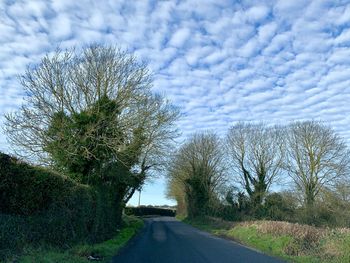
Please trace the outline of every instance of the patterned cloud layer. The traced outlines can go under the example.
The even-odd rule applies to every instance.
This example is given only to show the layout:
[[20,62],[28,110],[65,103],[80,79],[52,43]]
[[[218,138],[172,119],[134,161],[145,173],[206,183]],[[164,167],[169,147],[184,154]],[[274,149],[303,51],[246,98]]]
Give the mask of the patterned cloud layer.
[[[182,109],[182,117],[178,124],[184,136],[195,131],[206,129],[214,129],[220,133],[225,133],[228,127],[238,120],[262,121],[283,124],[293,120],[315,119],[327,122],[350,143],[350,2],[341,0],[297,1],[226,1],[222,0],[202,1],[85,1],[58,0],[54,1],[19,1],[1,0],[0,8],[0,114],[14,110],[20,106],[24,93],[15,76],[22,73],[29,64],[38,62],[45,53],[54,51],[57,46],[66,48],[94,43],[116,44],[132,52],[149,64],[154,73],[154,90],[163,94]],[[8,150],[4,134],[0,133],[0,150]]]

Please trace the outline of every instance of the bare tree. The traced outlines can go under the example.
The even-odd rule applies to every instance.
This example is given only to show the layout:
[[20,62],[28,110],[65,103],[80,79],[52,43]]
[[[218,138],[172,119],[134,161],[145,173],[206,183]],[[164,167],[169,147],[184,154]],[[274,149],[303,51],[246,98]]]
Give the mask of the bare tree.
[[174,195],[175,200],[186,200],[187,215],[191,217],[206,213],[212,201],[215,201],[219,190],[226,180],[224,157],[220,138],[215,134],[206,132],[193,135],[178,151],[169,167],[169,182],[168,186],[170,195]]
[[304,203],[306,207],[311,209],[314,204],[316,197],[325,186],[330,186],[348,175],[349,169],[349,152],[345,144],[337,134],[329,127],[317,121],[305,121],[303,122],[296,122],[288,126],[287,147],[287,160],[285,166],[290,176],[293,180],[298,190],[302,192],[304,196]]
[[146,64],[138,62],[134,56],[113,47],[105,47],[96,45],[79,50],[58,51],[51,56],[47,55],[38,65],[30,67],[20,79],[26,93],[25,104],[15,113],[7,114],[5,130],[11,143],[17,148],[17,154],[26,159],[52,165],[84,183],[95,185],[113,185],[119,201],[126,202],[137,188],[141,186],[150,171],[163,165],[169,145],[177,134],[174,124],[179,115],[178,110],[162,97],[151,92],[152,78]]
[[268,127],[262,123],[258,124],[246,123],[241,122],[233,126],[229,131],[227,137],[227,150],[228,150],[233,171],[235,178],[238,177],[240,182],[249,196],[254,207],[261,204],[269,188],[276,178],[282,166],[284,155],[284,151],[283,142],[281,134],[281,129],[278,127]]

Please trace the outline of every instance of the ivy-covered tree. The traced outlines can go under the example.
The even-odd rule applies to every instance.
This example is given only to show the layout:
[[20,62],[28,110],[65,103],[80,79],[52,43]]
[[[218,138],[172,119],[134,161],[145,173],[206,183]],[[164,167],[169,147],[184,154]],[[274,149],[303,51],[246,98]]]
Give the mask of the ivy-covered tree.
[[225,182],[226,178],[226,169],[224,161],[224,157],[220,138],[216,135],[212,133],[198,133],[189,138],[180,148],[174,156],[170,164],[168,171],[168,190],[169,196],[175,199],[179,205],[187,210],[186,213],[189,217],[194,217],[206,214],[211,206],[216,204],[219,190]]
[[17,154],[28,160],[50,165],[83,183],[114,191],[117,208],[122,207],[152,172],[162,166],[173,138],[178,134],[173,124],[178,117],[178,110],[162,97],[151,92],[152,78],[146,65],[137,61],[134,56],[115,48],[95,45],[80,50],[57,51],[54,55],[46,55],[38,65],[30,67],[21,78],[21,84],[26,92],[25,103],[17,112],[6,115],[6,130],[10,142],[16,147]]
[[269,127],[261,123],[257,124],[240,122],[231,127],[227,135],[226,143],[234,179],[235,182],[237,177],[249,197],[252,208],[257,209],[262,203],[271,185],[276,179],[281,170],[285,154],[284,144],[282,134],[282,130],[278,127]]

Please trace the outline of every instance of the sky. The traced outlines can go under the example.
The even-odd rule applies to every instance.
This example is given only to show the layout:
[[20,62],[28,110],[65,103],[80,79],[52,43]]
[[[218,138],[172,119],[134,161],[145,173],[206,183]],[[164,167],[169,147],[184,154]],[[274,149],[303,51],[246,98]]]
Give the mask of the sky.
[[[45,54],[54,51],[58,45],[62,48],[80,47],[95,43],[116,45],[135,54],[140,60],[147,62],[154,75],[154,92],[161,93],[181,109],[182,116],[177,124],[183,138],[196,131],[211,129],[223,135],[231,125],[238,121],[263,121],[269,123],[284,124],[296,120],[320,120],[332,126],[349,144],[350,140],[350,1],[324,0],[315,1],[299,0],[238,1],[214,0],[164,1],[142,0],[136,1],[89,1],[85,0],[29,1],[0,0],[0,122],[2,126],[4,113],[14,111],[20,107],[24,93],[16,77],[23,73],[28,65],[37,64]],[[160,177],[147,184],[141,195],[141,204],[175,204],[165,197],[165,180]],[[12,152],[1,130],[0,135],[0,151]],[[136,205],[138,200],[137,194],[129,203]]]

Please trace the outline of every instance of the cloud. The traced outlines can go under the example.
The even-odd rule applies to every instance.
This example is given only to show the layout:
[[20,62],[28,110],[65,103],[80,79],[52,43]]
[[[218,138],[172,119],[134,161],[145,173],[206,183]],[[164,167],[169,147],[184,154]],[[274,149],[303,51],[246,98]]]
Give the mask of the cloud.
[[185,44],[189,37],[191,32],[190,31],[188,28],[183,28],[176,30],[173,34],[169,42],[169,46],[171,46],[175,47],[180,48]]
[[52,28],[55,28],[55,30],[53,30],[51,35],[55,40],[60,41],[68,39],[72,36],[72,28],[71,21],[68,15],[64,14],[58,14],[58,15],[54,17],[51,21],[52,24],[51,25]]
[[255,23],[258,22],[265,20],[269,13],[269,8],[266,6],[254,6],[250,8],[245,12],[245,16],[247,19],[247,21]]
[[340,35],[336,38],[335,38],[334,42],[338,45],[349,45],[350,43],[350,29],[348,28],[346,29],[344,29]]
[[[193,132],[211,128],[223,135],[229,126],[240,120],[263,121],[282,124],[299,119],[315,119],[322,120],[329,124],[350,144],[350,32],[350,4],[346,1],[316,0],[306,2],[302,0],[288,1],[236,1],[216,0],[203,2],[198,0],[176,1],[158,1],[154,0],[136,1],[72,1],[68,0],[52,1],[22,1],[1,1],[0,6],[0,115],[18,108],[22,102],[23,92],[16,75],[23,73],[28,65],[38,63],[44,54],[52,51],[59,45],[63,48],[84,46],[91,43],[115,44],[134,53],[142,60],[147,62],[154,73],[154,91],[164,94],[182,109],[183,117],[178,124],[184,137]],[[4,134],[0,134],[0,150],[9,151]]]

